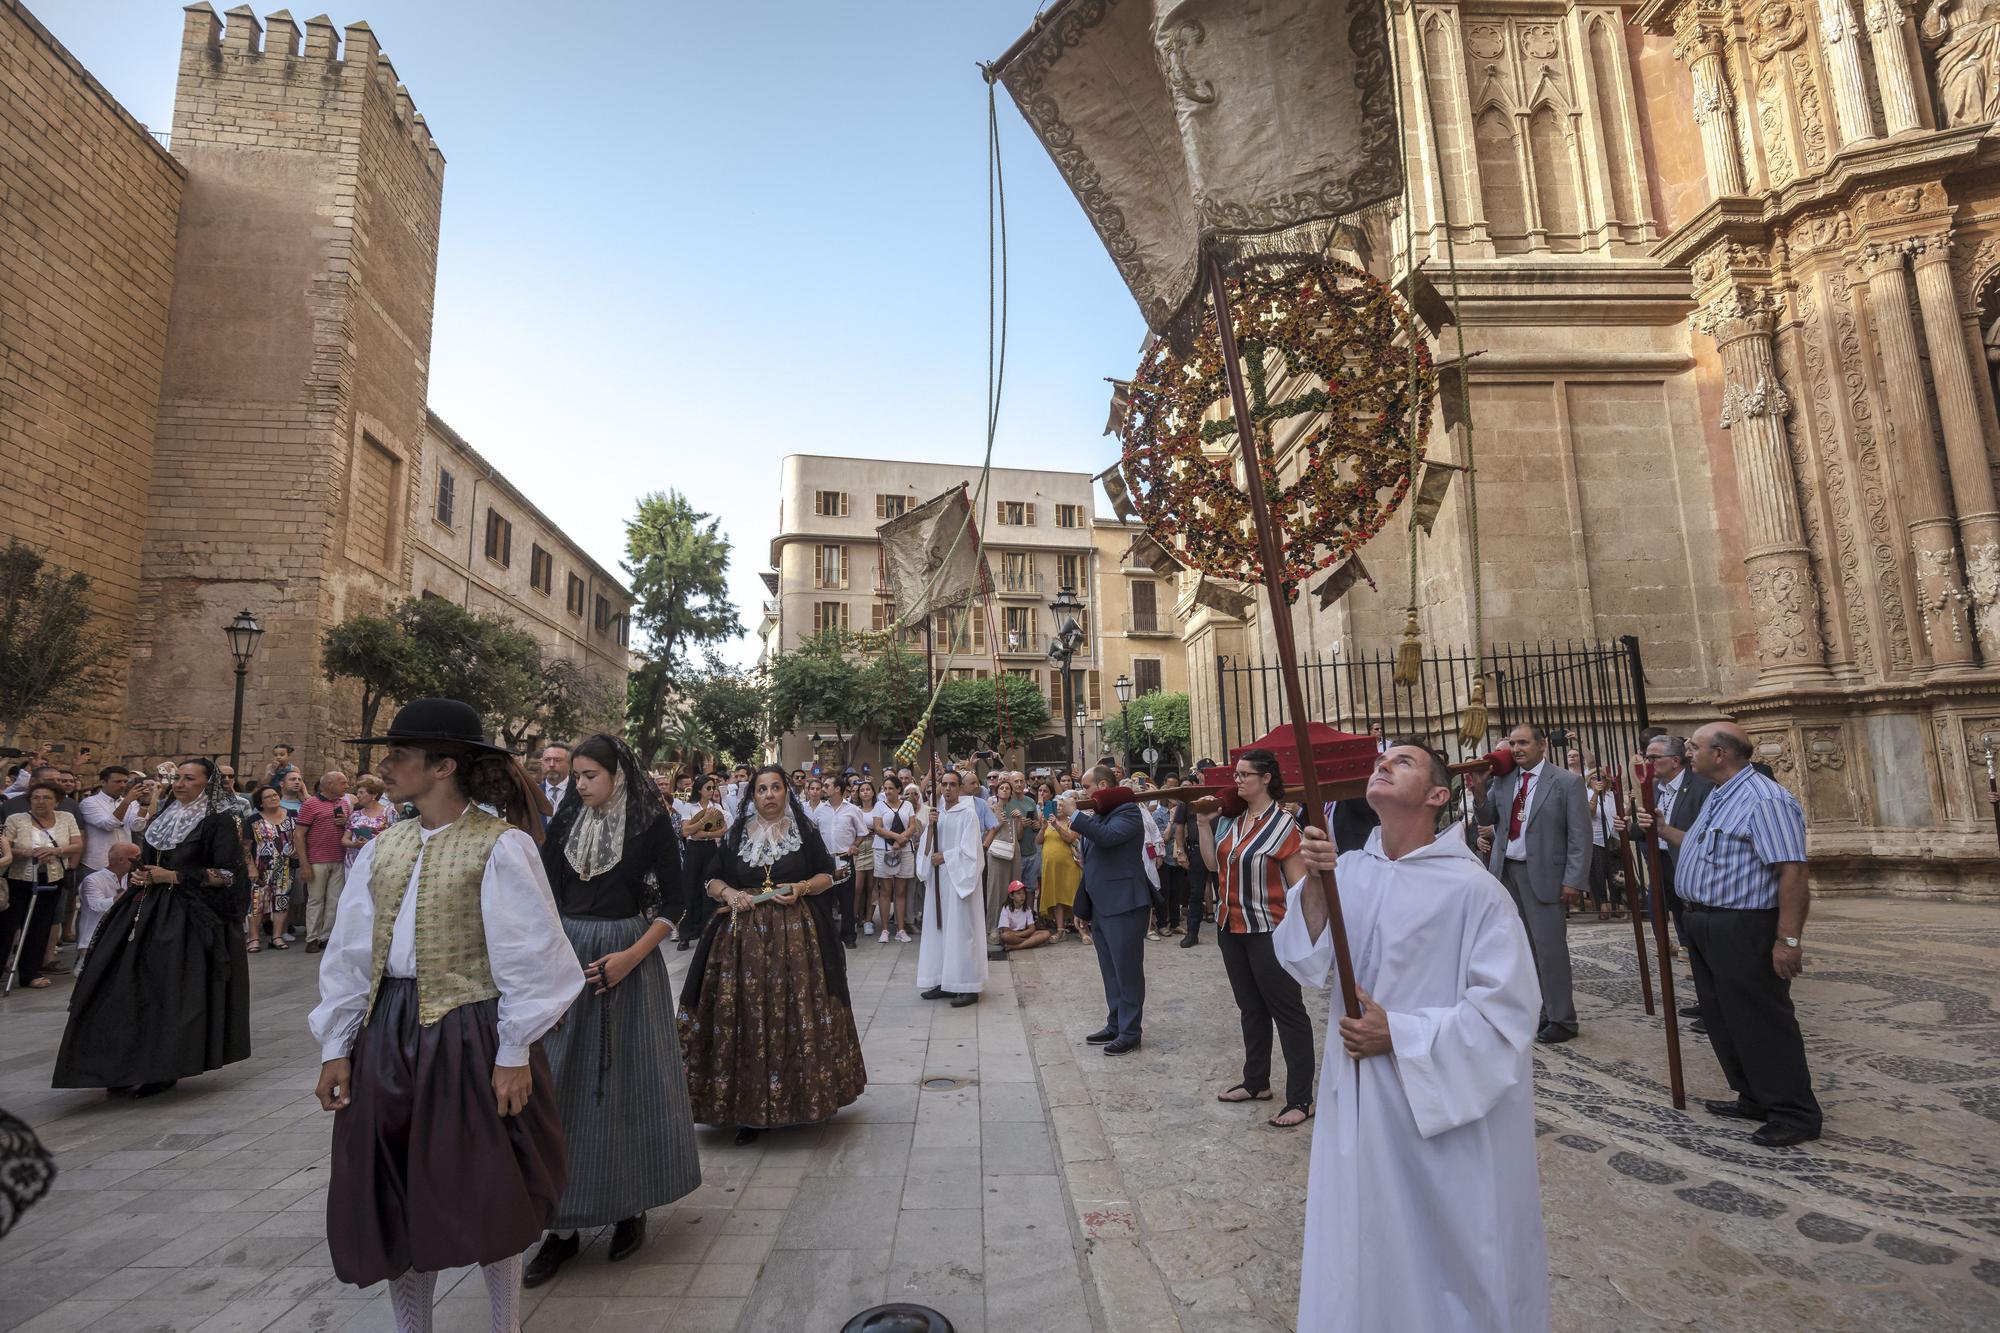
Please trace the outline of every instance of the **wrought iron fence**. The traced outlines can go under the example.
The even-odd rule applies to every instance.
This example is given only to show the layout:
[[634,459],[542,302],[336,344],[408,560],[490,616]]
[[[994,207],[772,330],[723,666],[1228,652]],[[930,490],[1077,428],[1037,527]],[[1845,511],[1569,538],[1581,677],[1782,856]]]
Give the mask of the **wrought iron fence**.
[[[1577,748],[1613,768],[1639,749],[1639,731],[1649,725],[1639,640],[1630,634],[1611,640],[1492,645],[1480,664],[1467,649],[1425,655],[1418,685],[1407,688],[1393,684],[1394,655],[1341,653],[1301,663],[1303,701],[1312,718],[1347,732],[1364,733],[1376,723],[1387,737],[1420,735],[1450,754],[1486,752],[1519,724],[1530,721],[1549,730],[1558,760]],[[1281,670],[1276,663],[1217,656],[1215,670],[1222,756],[1288,720]],[[1470,695],[1475,671],[1482,666],[1487,678],[1488,732],[1481,744],[1460,744],[1459,721]]]

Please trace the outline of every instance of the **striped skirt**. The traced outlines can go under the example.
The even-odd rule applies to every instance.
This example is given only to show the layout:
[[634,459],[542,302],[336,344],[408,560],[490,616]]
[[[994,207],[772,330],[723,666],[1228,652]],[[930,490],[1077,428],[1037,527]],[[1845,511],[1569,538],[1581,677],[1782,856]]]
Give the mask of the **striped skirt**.
[[[570,1158],[568,1183],[551,1229],[561,1231],[608,1224],[675,1201],[697,1188],[701,1178],[667,964],[657,949],[604,996],[587,985],[560,1026],[545,1039]],[[632,945],[650,924],[642,917],[608,920],[564,916],[561,923],[581,963],[586,964]]]

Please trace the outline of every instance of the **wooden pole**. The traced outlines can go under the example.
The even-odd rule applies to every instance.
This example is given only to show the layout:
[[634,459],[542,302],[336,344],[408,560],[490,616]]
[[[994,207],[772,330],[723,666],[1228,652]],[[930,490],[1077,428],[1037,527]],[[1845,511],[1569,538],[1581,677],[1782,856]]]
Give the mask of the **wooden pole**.
[[[1283,536],[1277,517],[1270,512],[1263,486],[1261,455],[1250,411],[1232,323],[1226,275],[1220,261],[1211,252],[1203,257],[1215,307],[1221,355],[1245,466],[1246,484],[1258,538],[1287,708],[1301,769],[1304,799],[1303,820],[1309,828],[1324,829],[1323,800],[1311,745],[1292,622],[1284,586]],[[1318,874],[1308,869],[1307,880],[1317,878],[1325,899],[1344,1012],[1352,1019],[1361,1015],[1340,899],[1334,873]]]
[[1640,832],[1633,817],[1634,799],[1628,791],[1627,798],[1627,836],[1621,839],[1620,846],[1629,911],[1635,936],[1635,950],[1641,981],[1644,1011],[1650,1017],[1655,1010],[1642,915],[1637,885],[1636,863],[1632,850],[1632,837]]
[[1650,785],[1645,782],[1643,774],[1635,773],[1635,784],[1652,828],[1639,830],[1644,838],[1651,890],[1651,913],[1660,983],[1660,994],[1667,1039],[1667,1051],[1672,1103],[1677,1110],[1684,1110],[1686,1106],[1678,1028],[1678,1013],[1674,993],[1668,935],[1668,918],[1665,903],[1665,880],[1657,830],[1660,824]]

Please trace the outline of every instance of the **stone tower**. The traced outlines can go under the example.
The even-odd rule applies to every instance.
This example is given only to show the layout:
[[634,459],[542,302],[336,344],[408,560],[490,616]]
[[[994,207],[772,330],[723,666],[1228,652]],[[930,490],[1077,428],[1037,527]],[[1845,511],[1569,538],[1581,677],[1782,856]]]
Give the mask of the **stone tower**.
[[410,532],[424,426],[444,159],[365,22],[339,30],[324,15],[299,23],[283,10],[260,21],[246,5],[219,17],[206,1],[187,7],[171,144],[187,171],[129,684],[127,754],[227,753],[234,675],[220,627],[246,606],[264,625],[245,708],[244,769],[272,742],[292,742],[310,773],[332,758],[331,740],[352,727],[352,710],[318,672],[320,629],[354,610],[384,606],[409,586]]

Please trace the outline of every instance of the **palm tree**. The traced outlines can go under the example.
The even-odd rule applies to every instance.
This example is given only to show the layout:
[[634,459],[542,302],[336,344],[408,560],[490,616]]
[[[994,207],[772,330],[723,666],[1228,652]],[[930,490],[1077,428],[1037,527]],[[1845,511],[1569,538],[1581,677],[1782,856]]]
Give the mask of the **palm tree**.
[[681,712],[671,718],[663,730],[662,739],[667,751],[681,765],[683,772],[697,772],[697,762],[701,756],[713,750],[714,741],[703,723],[691,712]]

